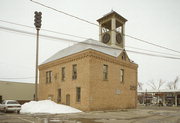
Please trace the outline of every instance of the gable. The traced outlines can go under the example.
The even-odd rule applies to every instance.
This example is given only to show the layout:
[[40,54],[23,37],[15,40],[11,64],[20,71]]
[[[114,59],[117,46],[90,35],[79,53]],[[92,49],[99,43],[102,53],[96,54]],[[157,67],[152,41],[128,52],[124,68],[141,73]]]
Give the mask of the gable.
[[126,62],[131,62],[131,61],[128,56],[126,51],[124,50],[123,50],[118,57],[119,60],[128,61]]

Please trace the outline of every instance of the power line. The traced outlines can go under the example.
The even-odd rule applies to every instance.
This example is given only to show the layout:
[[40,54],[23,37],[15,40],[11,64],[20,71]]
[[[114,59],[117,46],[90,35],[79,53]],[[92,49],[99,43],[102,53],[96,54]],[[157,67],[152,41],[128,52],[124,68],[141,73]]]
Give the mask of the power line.
[[[41,34],[40,36],[47,38],[58,40],[68,41],[71,42],[84,44],[89,45],[95,45],[95,46],[107,48],[119,50],[119,48],[116,48],[108,46],[104,46],[96,44],[91,44],[86,42],[82,42],[74,40],[73,40],[62,38],[52,36],[44,35]],[[146,53],[135,51],[129,50],[125,50],[132,53],[133,53],[145,55],[153,56],[165,58],[176,59],[180,59],[179,57],[176,57],[166,56],[154,54]],[[37,34],[25,31],[15,29],[4,27],[0,27],[0,29],[2,29],[15,32],[27,34],[31,35],[35,35]]]
[[128,35],[124,35],[126,36],[133,39],[146,43],[154,46],[168,50],[178,53],[180,53],[180,51],[175,50],[162,46],[149,42],[135,37]]
[[168,53],[161,52],[149,50],[140,48],[129,46],[125,46],[128,48],[136,49],[139,50],[151,52],[156,53],[167,55],[176,56],[176,57],[180,57],[179,55],[172,54]]
[[[58,32],[56,31],[45,29],[42,28],[41,30],[53,33],[64,35],[78,38],[85,39],[89,39],[81,36],[79,36],[70,34]],[[29,28],[34,29],[36,28],[34,27],[21,24],[8,21],[2,20],[0,18],[0,22],[2,22],[15,25]]]
[[[148,43],[152,45],[154,45],[162,48],[166,48],[166,49],[180,53],[179,51],[173,50],[169,48],[164,47],[159,45],[154,44],[147,41],[144,41],[144,40],[133,37],[134,36],[124,35],[130,38],[134,38],[133,39]],[[45,29],[41,29],[44,31],[51,32],[53,33],[65,35],[78,38],[85,39],[89,39],[84,37],[68,34],[66,33],[62,33],[55,31]],[[31,28],[34,29],[36,28],[29,26],[21,24],[8,21],[2,20],[0,18],[0,21],[6,23],[20,26],[25,27]],[[168,55],[172,55],[174,54],[170,54],[159,52],[153,51],[149,51],[149,52],[161,53],[162,54]],[[142,50],[147,51],[149,50],[141,49],[139,49]],[[139,48],[135,48],[133,49],[137,49]],[[175,55],[173,56],[178,56],[176,55]]]
[[[90,24],[95,25],[99,27],[99,25],[86,20],[78,17],[71,14],[69,14],[63,11],[58,10],[52,7],[46,5],[39,2],[38,2],[31,0],[30,1],[42,6],[48,8],[57,12],[59,12],[71,17],[75,18],[82,21],[86,22]],[[155,46],[161,48],[171,51],[178,53],[180,53],[180,51],[175,50],[162,46],[161,46],[157,44],[152,43],[138,38],[128,35],[124,34],[124,36],[137,40],[142,42],[145,43]]]
[[[0,26],[0,30],[1,29],[9,31],[21,33],[35,36],[37,34],[35,33],[29,32],[21,30],[11,28],[5,27]],[[77,41],[63,38],[56,37],[47,35],[40,34],[41,37],[53,39],[58,40],[60,40],[72,42],[79,42],[81,41]]]
[[[69,39],[62,38],[51,36],[41,34],[40,36],[47,38],[58,40],[62,40],[66,41],[75,42],[76,43],[81,41],[77,41]],[[8,31],[13,31],[21,33],[23,33],[31,35],[35,35],[37,34],[25,31],[14,29],[6,27],[0,27],[1,29],[10,30]],[[168,55],[172,55],[180,57],[177,55],[165,53],[154,51],[144,49],[138,48],[127,46],[125,46],[130,48],[137,49],[147,51],[157,53]]]
[[176,59],[180,59],[179,57],[174,57],[161,55],[153,54],[140,52],[131,50],[125,50],[128,52],[139,54],[151,56],[160,57],[165,58]]
[[31,79],[35,77],[23,77],[19,78],[13,77],[15,78],[0,78],[1,79]]
[[12,22],[3,20],[0,19],[0,21],[6,23],[16,25],[24,27],[26,27],[30,28],[35,29],[35,27],[33,27],[25,25]]
[[54,8],[41,3],[36,1],[30,0],[30,1],[40,5],[49,9],[51,9],[57,12],[59,12],[63,14],[77,19],[90,24],[97,26],[99,26],[99,25],[86,20],[73,15],[62,11],[58,10]]
[[60,34],[73,37],[84,39],[89,39],[84,37],[68,34],[66,33],[62,33],[55,31],[44,29],[42,28],[41,30],[54,33],[59,34]]

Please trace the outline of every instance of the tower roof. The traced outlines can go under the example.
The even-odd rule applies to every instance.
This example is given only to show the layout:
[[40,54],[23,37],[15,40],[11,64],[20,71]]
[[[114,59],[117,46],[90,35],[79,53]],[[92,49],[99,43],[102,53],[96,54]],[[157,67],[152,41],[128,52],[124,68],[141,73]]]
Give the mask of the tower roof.
[[123,17],[119,14],[116,12],[112,10],[112,11],[108,13],[96,21],[100,22],[99,23],[104,20],[111,17],[115,17],[123,21],[124,22],[128,21],[127,20],[127,19]]

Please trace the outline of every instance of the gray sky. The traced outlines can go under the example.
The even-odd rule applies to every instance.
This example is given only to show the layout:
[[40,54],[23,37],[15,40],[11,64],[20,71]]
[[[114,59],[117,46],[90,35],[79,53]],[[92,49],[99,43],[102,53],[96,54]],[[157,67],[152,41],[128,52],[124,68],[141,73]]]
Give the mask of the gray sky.
[[[180,1],[178,0],[106,0],[74,0],[76,1],[68,0],[36,0],[39,2],[71,14],[98,24],[96,20],[112,10],[112,9],[127,19],[125,33],[138,38],[176,50],[180,50]],[[0,0],[0,20],[3,20],[30,26],[34,26],[34,11],[41,11],[43,14],[42,21],[42,28],[55,31],[89,38],[98,39],[99,30],[97,26],[92,25],[67,16],[61,13],[59,13],[41,6],[34,3],[29,0]],[[27,82],[34,82],[34,75],[36,38],[35,36],[7,31],[0,28],[0,80]],[[176,76],[180,76],[180,60],[178,60],[149,56],[131,53],[129,51],[128,56],[139,65],[138,74],[138,81],[145,83],[144,89],[149,88],[146,83],[152,80],[157,82],[160,78],[165,81],[170,81],[174,80]],[[56,40],[40,37],[40,52],[39,63],[41,63],[55,53],[60,50],[73,44],[72,42],[60,40]],[[127,37],[126,38],[126,46],[128,46],[172,54],[176,55],[180,57],[180,54],[152,46]],[[37,30],[18,26],[1,22],[0,23],[0,27],[6,27],[30,32],[34,32]],[[54,36],[62,38],[66,38],[79,41],[84,41],[81,39],[42,31],[39,33]],[[27,79],[11,79],[14,78],[24,78],[31,77]],[[136,49],[126,48],[130,50],[141,51]],[[9,79],[1,79],[3,78],[11,78]]]

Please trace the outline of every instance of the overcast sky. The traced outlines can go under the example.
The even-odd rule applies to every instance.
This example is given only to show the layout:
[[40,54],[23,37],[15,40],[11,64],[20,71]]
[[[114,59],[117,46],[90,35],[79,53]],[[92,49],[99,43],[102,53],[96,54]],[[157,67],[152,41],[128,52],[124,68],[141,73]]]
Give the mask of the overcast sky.
[[[1,28],[4,27],[36,33],[36,29],[27,28],[2,22],[2,20],[21,24],[34,27],[34,11],[40,11],[43,13],[42,22],[42,28],[62,33],[66,33],[79,36],[98,40],[99,31],[98,27],[81,21],[41,6],[32,2],[29,0],[0,0],[0,48],[0,80],[24,82],[34,82],[35,56],[36,36],[26,34],[8,31]],[[97,24],[96,20],[112,10],[112,9],[127,19],[125,30],[125,34],[145,40],[149,42],[180,51],[180,0],[105,0],[35,0],[37,1],[57,9],[90,21]],[[157,82],[161,79],[167,82],[174,80],[176,76],[180,76],[180,59],[173,59],[143,55],[128,52],[129,57],[139,65],[138,72],[138,81],[144,83],[144,89],[150,89],[147,84],[149,81],[153,81]],[[39,64],[40,64],[55,53],[60,50],[73,44],[73,42],[40,37],[40,47]],[[151,50],[176,55],[171,57],[180,57],[180,53],[176,53],[171,51],[166,50],[126,37],[126,49],[143,52],[144,53],[145,51],[129,48],[130,47],[142,48],[147,50]],[[47,32],[40,30],[41,34],[70,39],[78,41],[83,41],[83,39]],[[166,88],[165,84],[163,88]]]

